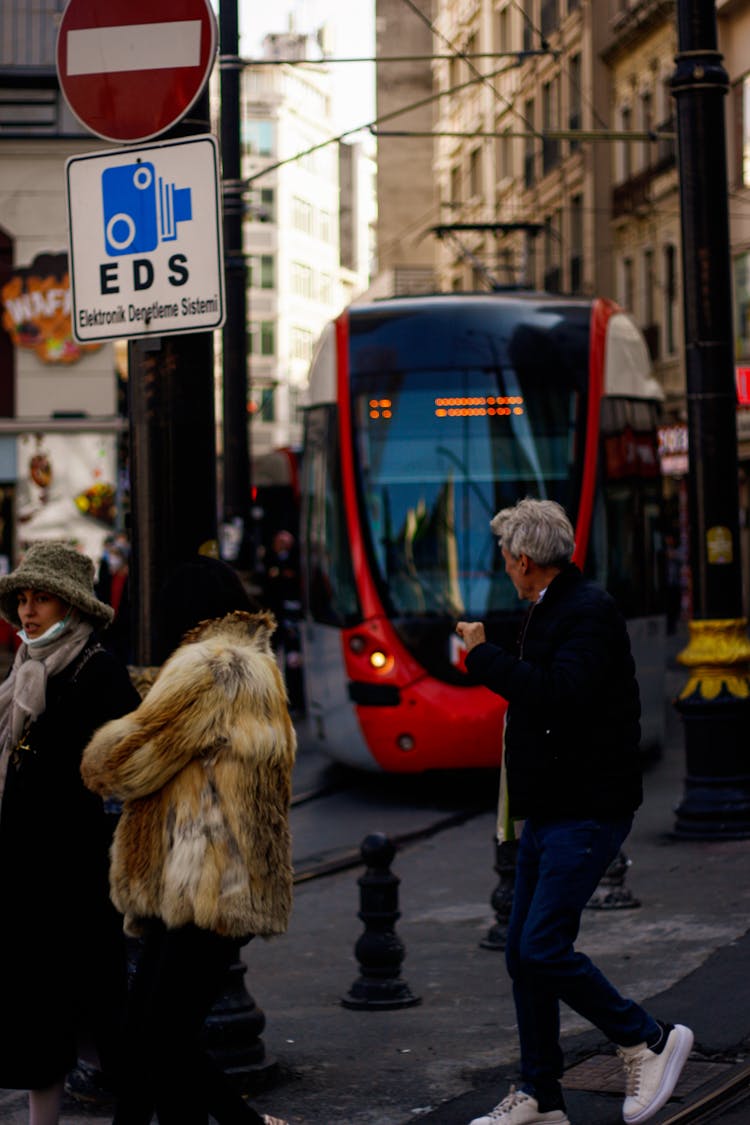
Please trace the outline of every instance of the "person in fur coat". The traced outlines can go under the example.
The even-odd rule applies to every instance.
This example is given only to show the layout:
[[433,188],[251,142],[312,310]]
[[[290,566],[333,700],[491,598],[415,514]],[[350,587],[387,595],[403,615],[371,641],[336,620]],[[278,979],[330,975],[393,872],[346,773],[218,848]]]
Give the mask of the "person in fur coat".
[[85,751],[81,771],[85,785],[94,792],[124,802],[111,853],[110,883],[113,902],[124,915],[126,932],[144,937],[132,993],[129,1032],[130,1066],[115,1112],[114,1125],[148,1125],[155,1108],[161,1125],[206,1125],[209,1111],[219,1122],[284,1123],[257,1114],[234,1090],[199,1042],[203,1022],[219,992],[239,940],[281,934],[287,927],[292,901],[291,845],[288,816],[296,738],[287,707],[285,688],[271,648],[275,620],[270,613],[236,611],[194,627],[164,665],[139,709],[98,729]]

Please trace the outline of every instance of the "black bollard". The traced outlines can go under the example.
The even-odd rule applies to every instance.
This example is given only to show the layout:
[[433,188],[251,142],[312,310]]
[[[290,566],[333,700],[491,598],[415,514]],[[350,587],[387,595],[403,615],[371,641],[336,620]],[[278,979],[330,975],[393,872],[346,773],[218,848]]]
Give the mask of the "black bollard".
[[500,841],[496,836],[495,841],[495,860],[494,869],[500,879],[492,894],[490,902],[497,919],[490,928],[485,938],[478,942],[481,948],[496,951],[504,951],[506,946],[509,922],[513,898],[518,843],[516,839]]
[[621,850],[608,868],[599,883],[596,890],[586,905],[586,909],[599,910],[637,909],[641,904],[624,885],[626,873],[632,862]]
[[396,850],[394,845],[383,833],[373,833],[365,838],[361,846],[361,854],[366,866],[365,874],[359,878],[360,896],[360,910],[358,915],[365,925],[365,930],[356,943],[354,951],[361,970],[360,975],[341,1002],[346,1008],[374,1010],[396,1009],[418,1004],[422,999],[413,995],[408,985],[400,976],[400,968],[405,955],[404,947],[394,930],[395,923],[400,916],[398,908],[398,887],[401,880],[391,872],[390,865]]
[[247,970],[240,956],[241,943],[237,942],[236,957],[228,970],[222,992],[204,1021],[203,1041],[215,1061],[228,1076],[235,1081],[243,1093],[254,1093],[267,1088],[276,1081],[278,1070],[278,1061],[267,1056],[261,1035],[266,1023],[265,1014],[257,1005],[245,987],[243,978]]

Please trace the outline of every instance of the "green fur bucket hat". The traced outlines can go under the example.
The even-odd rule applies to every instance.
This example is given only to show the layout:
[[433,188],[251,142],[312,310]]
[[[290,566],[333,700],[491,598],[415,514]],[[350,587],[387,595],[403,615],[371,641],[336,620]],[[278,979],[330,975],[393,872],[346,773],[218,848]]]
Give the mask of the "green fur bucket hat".
[[77,609],[82,616],[98,626],[107,626],[114,617],[114,609],[97,598],[94,592],[94,580],[95,568],[91,559],[65,543],[48,542],[35,544],[29,548],[15,570],[9,574],[0,578],[0,615],[18,627],[20,623],[17,607],[17,595],[20,590],[32,589],[52,594]]

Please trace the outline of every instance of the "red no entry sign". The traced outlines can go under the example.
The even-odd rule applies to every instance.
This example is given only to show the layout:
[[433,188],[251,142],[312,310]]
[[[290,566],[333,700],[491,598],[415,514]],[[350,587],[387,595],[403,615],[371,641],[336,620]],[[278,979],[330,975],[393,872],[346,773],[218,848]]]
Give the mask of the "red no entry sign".
[[134,143],[154,138],[179,121],[200,94],[212,68],[216,49],[216,21],[208,0],[70,0],[62,18],[57,45],[57,68],[61,87],[72,112],[85,126],[100,137],[122,143]]

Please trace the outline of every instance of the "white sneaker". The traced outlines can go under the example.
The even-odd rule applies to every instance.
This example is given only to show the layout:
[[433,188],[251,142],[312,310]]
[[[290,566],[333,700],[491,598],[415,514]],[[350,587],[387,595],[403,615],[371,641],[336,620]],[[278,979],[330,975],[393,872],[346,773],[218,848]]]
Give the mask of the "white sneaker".
[[670,1098],[693,1045],[694,1037],[692,1031],[685,1026],[677,1024],[668,1033],[666,1042],[661,1052],[657,1053],[643,1043],[633,1047],[618,1047],[618,1053],[624,1064],[626,1072],[626,1095],[623,1107],[623,1120],[630,1125],[638,1125],[656,1114]]
[[563,1110],[540,1112],[537,1099],[512,1087],[508,1096],[486,1115],[473,1119],[468,1125],[570,1125],[569,1119]]

